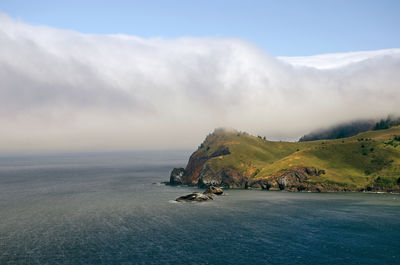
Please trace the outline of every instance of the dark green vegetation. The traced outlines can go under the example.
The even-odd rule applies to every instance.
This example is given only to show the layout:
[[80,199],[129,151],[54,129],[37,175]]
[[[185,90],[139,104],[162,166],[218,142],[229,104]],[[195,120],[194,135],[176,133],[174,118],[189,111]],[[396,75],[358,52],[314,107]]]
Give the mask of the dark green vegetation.
[[360,120],[352,122],[340,124],[327,129],[323,129],[315,131],[303,136],[298,140],[301,142],[305,141],[309,141],[329,139],[337,139],[349,137],[356,135],[359,133],[371,130],[377,130],[388,129],[394,126],[400,125],[400,117],[389,116],[385,119],[382,119],[378,121],[374,120]]
[[396,126],[400,125],[400,117],[394,118],[396,117],[389,116],[388,117],[386,120],[382,119],[378,122],[375,125],[373,129],[373,130],[377,130],[388,129],[394,126]]
[[218,129],[208,136],[197,151],[193,153],[185,170],[182,175],[182,184],[203,186],[216,185],[232,188],[256,188],[274,190],[307,191],[399,191],[400,179],[400,126],[396,126],[389,129],[368,131],[354,136],[337,140],[325,140],[302,142],[279,142],[269,141],[241,132]]

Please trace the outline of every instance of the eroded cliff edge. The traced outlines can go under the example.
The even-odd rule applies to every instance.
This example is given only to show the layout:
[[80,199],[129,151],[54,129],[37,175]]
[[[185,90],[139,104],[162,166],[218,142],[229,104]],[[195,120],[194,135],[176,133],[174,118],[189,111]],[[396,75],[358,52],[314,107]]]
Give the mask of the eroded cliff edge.
[[395,127],[387,130],[366,132],[353,137],[336,140],[315,141],[307,142],[280,142],[270,141],[234,130],[218,129],[211,133],[191,156],[185,169],[181,168],[174,169],[171,174],[170,185],[187,185],[198,186],[202,188],[213,185],[228,188],[246,188],[272,190],[303,191],[323,192],[334,191],[373,191],[400,192],[400,127]]

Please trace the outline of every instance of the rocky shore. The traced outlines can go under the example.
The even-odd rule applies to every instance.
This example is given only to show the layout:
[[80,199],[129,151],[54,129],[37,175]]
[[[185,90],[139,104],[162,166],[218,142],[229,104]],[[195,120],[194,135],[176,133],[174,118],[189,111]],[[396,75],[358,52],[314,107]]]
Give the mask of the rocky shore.
[[[333,183],[316,183],[311,181],[312,177],[326,174],[323,170],[311,167],[295,167],[290,169],[281,171],[271,176],[264,178],[257,178],[249,179],[237,172],[235,172],[229,169],[213,174],[207,169],[200,172],[196,182],[194,181],[187,181],[187,176],[185,179],[185,174],[186,172],[184,168],[174,168],[171,173],[169,185],[181,185],[198,186],[199,188],[216,189],[221,189],[218,187],[229,188],[256,189],[274,191],[307,192],[379,192],[400,193],[400,189],[397,186],[393,188],[384,188],[377,186],[367,186],[363,188],[355,188],[343,186]],[[197,198],[192,199],[196,200]]]

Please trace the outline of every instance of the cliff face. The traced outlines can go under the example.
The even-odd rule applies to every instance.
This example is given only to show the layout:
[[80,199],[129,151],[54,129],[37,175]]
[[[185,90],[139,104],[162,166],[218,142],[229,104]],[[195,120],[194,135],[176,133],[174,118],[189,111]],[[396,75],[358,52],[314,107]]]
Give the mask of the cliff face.
[[[213,158],[231,154],[227,146],[218,146],[216,150],[210,154],[205,153],[201,152],[196,152],[192,154],[186,167],[185,172],[183,179],[183,183],[189,185],[195,185],[199,184],[199,186],[210,186],[213,182],[217,185],[221,185],[221,181],[220,181],[218,176],[214,174],[214,173],[207,164],[207,161]],[[207,183],[207,185],[203,185],[202,183]]]
[[303,142],[299,143],[285,142],[273,142],[236,131],[217,130],[210,134],[200,146],[191,156],[185,170],[175,171],[174,175],[179,175],[179,180],[174,179],[175,184],[193,185],[201,187],[218,186],[229,188],[244,188],[274,190],[303,191],[313,191],[317,192],[328,191],[400,191],[400,126],[388,130],[372,131],[348,138],[337,140]]

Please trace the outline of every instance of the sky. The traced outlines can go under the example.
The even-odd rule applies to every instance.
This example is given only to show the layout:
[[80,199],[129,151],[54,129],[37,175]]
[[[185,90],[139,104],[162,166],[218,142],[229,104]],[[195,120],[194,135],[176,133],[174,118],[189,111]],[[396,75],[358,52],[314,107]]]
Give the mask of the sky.
[[398,9],[398,2],[380,1],[371,2],[309,1],[289,1],[284,4],[268,2],[205,2],[200,3],[172,1],[168,5],[149,2],[113,2],[113,5],[71,2],[67,4],[38,1],[33,5],[16,1],[0,2],[0,152],[159,149],[196,149],[208,133],[219,127],[233,128],[273,140],[295,140],[313,130],[358,119],[377,119],[391,114],[400,115],[398,104],[400,100],[400,46],[398,40],[399,20],[393,15]]
[[34,1],[2,0],[0,4],[0,11],[30,24],[43,25],[93,34],[125,34],[148,38],[158,37],[172,39],[186,36],[195,37],[232,37],[244,39],[251,42],[272,56],[301,56],[330,53],[397,48],[400,42],[398,31],[400,27],[400,1],[390,0],[282,0],[278,1],[260,0],[239,1],[235,0],[205,0],[199,1],[173,0],[153,1],[155,0],[137,1],[72,0],[66,1],[38,0]]

